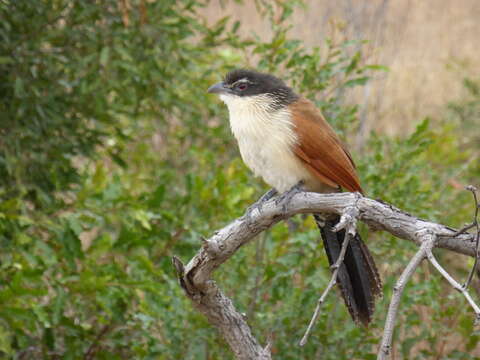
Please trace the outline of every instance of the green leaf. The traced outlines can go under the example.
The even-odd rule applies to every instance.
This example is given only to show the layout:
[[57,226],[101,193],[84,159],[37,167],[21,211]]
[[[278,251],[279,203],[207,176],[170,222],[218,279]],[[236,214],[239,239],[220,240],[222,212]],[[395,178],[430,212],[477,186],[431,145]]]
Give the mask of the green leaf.
[[384,72],[390,71],[389,67],[383,65],[373,64],[371,65],[366,65],[365,68],[366,69],[380,71],[386,71]]
[[24,96],[25,95],[25,91],[23,81],[20,77],[16,77],[15,82],[14,88],[15,90],[15,96],[20,98]]
[[365,85],[368,80],[369,80],[369,77],[360,77],[358,78],[352,79],[345,82],[344,86],[347,87],[353,87],[358,86]]
[[110,54],[110,47],[107,46],[107,47],[102,48],[101,52],[100,53],[100,57],[99,61],[102,66],[106,67],[109,60]]
[[0,65],[10,64],[14,62],[14,61],[11,57],[7,56],[0,56]]
[[11,334],[1,323],[0,325],[0,352],[4,353],[6,355],[13,355],[11,345]]

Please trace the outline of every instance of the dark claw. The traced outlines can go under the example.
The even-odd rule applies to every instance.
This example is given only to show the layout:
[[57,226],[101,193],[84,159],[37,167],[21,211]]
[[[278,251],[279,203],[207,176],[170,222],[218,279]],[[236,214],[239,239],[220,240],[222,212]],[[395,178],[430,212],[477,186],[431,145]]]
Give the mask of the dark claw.
[[260,197],[260,199],[252,205],[248,207],[245,216],[250,219],[252,213],[256,208],[261,214],[262,212],[262,208],[264,203],[271,199],[273,197],[278,193],[277,190],[272,188],[270,190]]
[[303,185],[304,185],[303,181],[301,181],[295,185],[287,191],[280,195],[280,197],[279,195],[275,201],[276,205],[282,205],[282,211],[285,212],[287,211],[287,206],[293,197],[295,195],[298,193],[303,191]]

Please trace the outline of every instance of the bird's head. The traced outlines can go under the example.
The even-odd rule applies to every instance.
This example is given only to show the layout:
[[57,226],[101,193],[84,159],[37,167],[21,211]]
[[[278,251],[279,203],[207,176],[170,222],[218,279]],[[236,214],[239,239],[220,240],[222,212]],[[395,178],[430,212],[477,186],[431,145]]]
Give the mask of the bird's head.
[[215,84],[208,89],[209,93],[218,94],[222,100],[226,103],[229,108],[232,106],[243,106],[254,103],[258,105],[279,108],[286,106],[298,99],[298,96],[280,79],[272,75],[251,70],[245,69],[238,69],[230,72],[225,76],[224,81]]

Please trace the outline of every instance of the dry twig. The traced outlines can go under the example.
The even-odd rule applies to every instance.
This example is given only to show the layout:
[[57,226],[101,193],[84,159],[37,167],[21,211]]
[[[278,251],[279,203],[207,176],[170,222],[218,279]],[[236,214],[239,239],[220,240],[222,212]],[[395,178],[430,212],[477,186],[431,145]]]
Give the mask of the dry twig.
[[384,360],[390,355],[391,351],[393,332],[400,302],[406,284],[422,261],[427,257],[428,252],[433,248],[435,240],[435,236],[428,231],[424,236],[419,238],[422,242],[420,248],[408,264],[397,281],[394,288],[392,297],[387,314],[383,335],[377,358],[377,360]]
[[308,326],[306,331],[299,344],[301,346],[305,345],[312,329],[320,313],[320,309],[328,294],[335,284],[336,284],[339,270],[344,260],[345,255],[350,239],[356,234],[356,219],[358,215],[358,210],[355,206],[343,213],[339,222],[334,229],[337,232],[343,229],[346,229],[345,236],[339,256],[336,261],[331,267],[333,271],[331,278],[326,288],[318,300],[314,313]]
[[476,316],[475,319],[475,325],[478,325],[480,321],[480,309],[478,305],[474,301],[467,291],[466,287],[461,285],[440,265],[432,253],[430,248],[427,253],[427,257],[430,262],[450,284],[453,288],[461,293],[466,299],[474,311]]
[[477,268],[478,261],[480,256],[479,250],[480,236],[480,225],[478,219],[478,215],[480,207],[480,204],[477,197],[476,191],[477,191],[476,187],[470,185],[465,188],[472,193],[475,207],[474,213],[474,217],[472,223],[467,225],[458,231],[455,235],[459,235],[464,233],[470,229],[476,227],[475,248],[475,259],[474,264],[468,276],[466,281],[463,285],[463,288],[466,289],[468,288],[470,284],[474,274]]

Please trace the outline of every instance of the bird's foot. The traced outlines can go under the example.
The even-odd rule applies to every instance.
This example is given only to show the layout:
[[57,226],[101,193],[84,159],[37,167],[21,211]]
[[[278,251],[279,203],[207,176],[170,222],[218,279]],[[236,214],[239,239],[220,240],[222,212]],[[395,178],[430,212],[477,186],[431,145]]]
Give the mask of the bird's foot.
[[275,199],[276,206],[277,205],[282,205],[282,211],[285,213],[287,210],[287,206],[293,197],[295,195],[298,193],[303,191],[303,187],[304,183],[303,181],[299,181],[299,182],[287,191],[283,193]]
[[266,202],[276,195],[278,193],[276,189],[272,188],[267,192],[263,195],[261,196],[259,200],[247,208],[247,210],[245,216],[248,218],[250,218],[254,210],[258,210],[260,214],[261,212],[262,214],[262,208],[265,202]]

